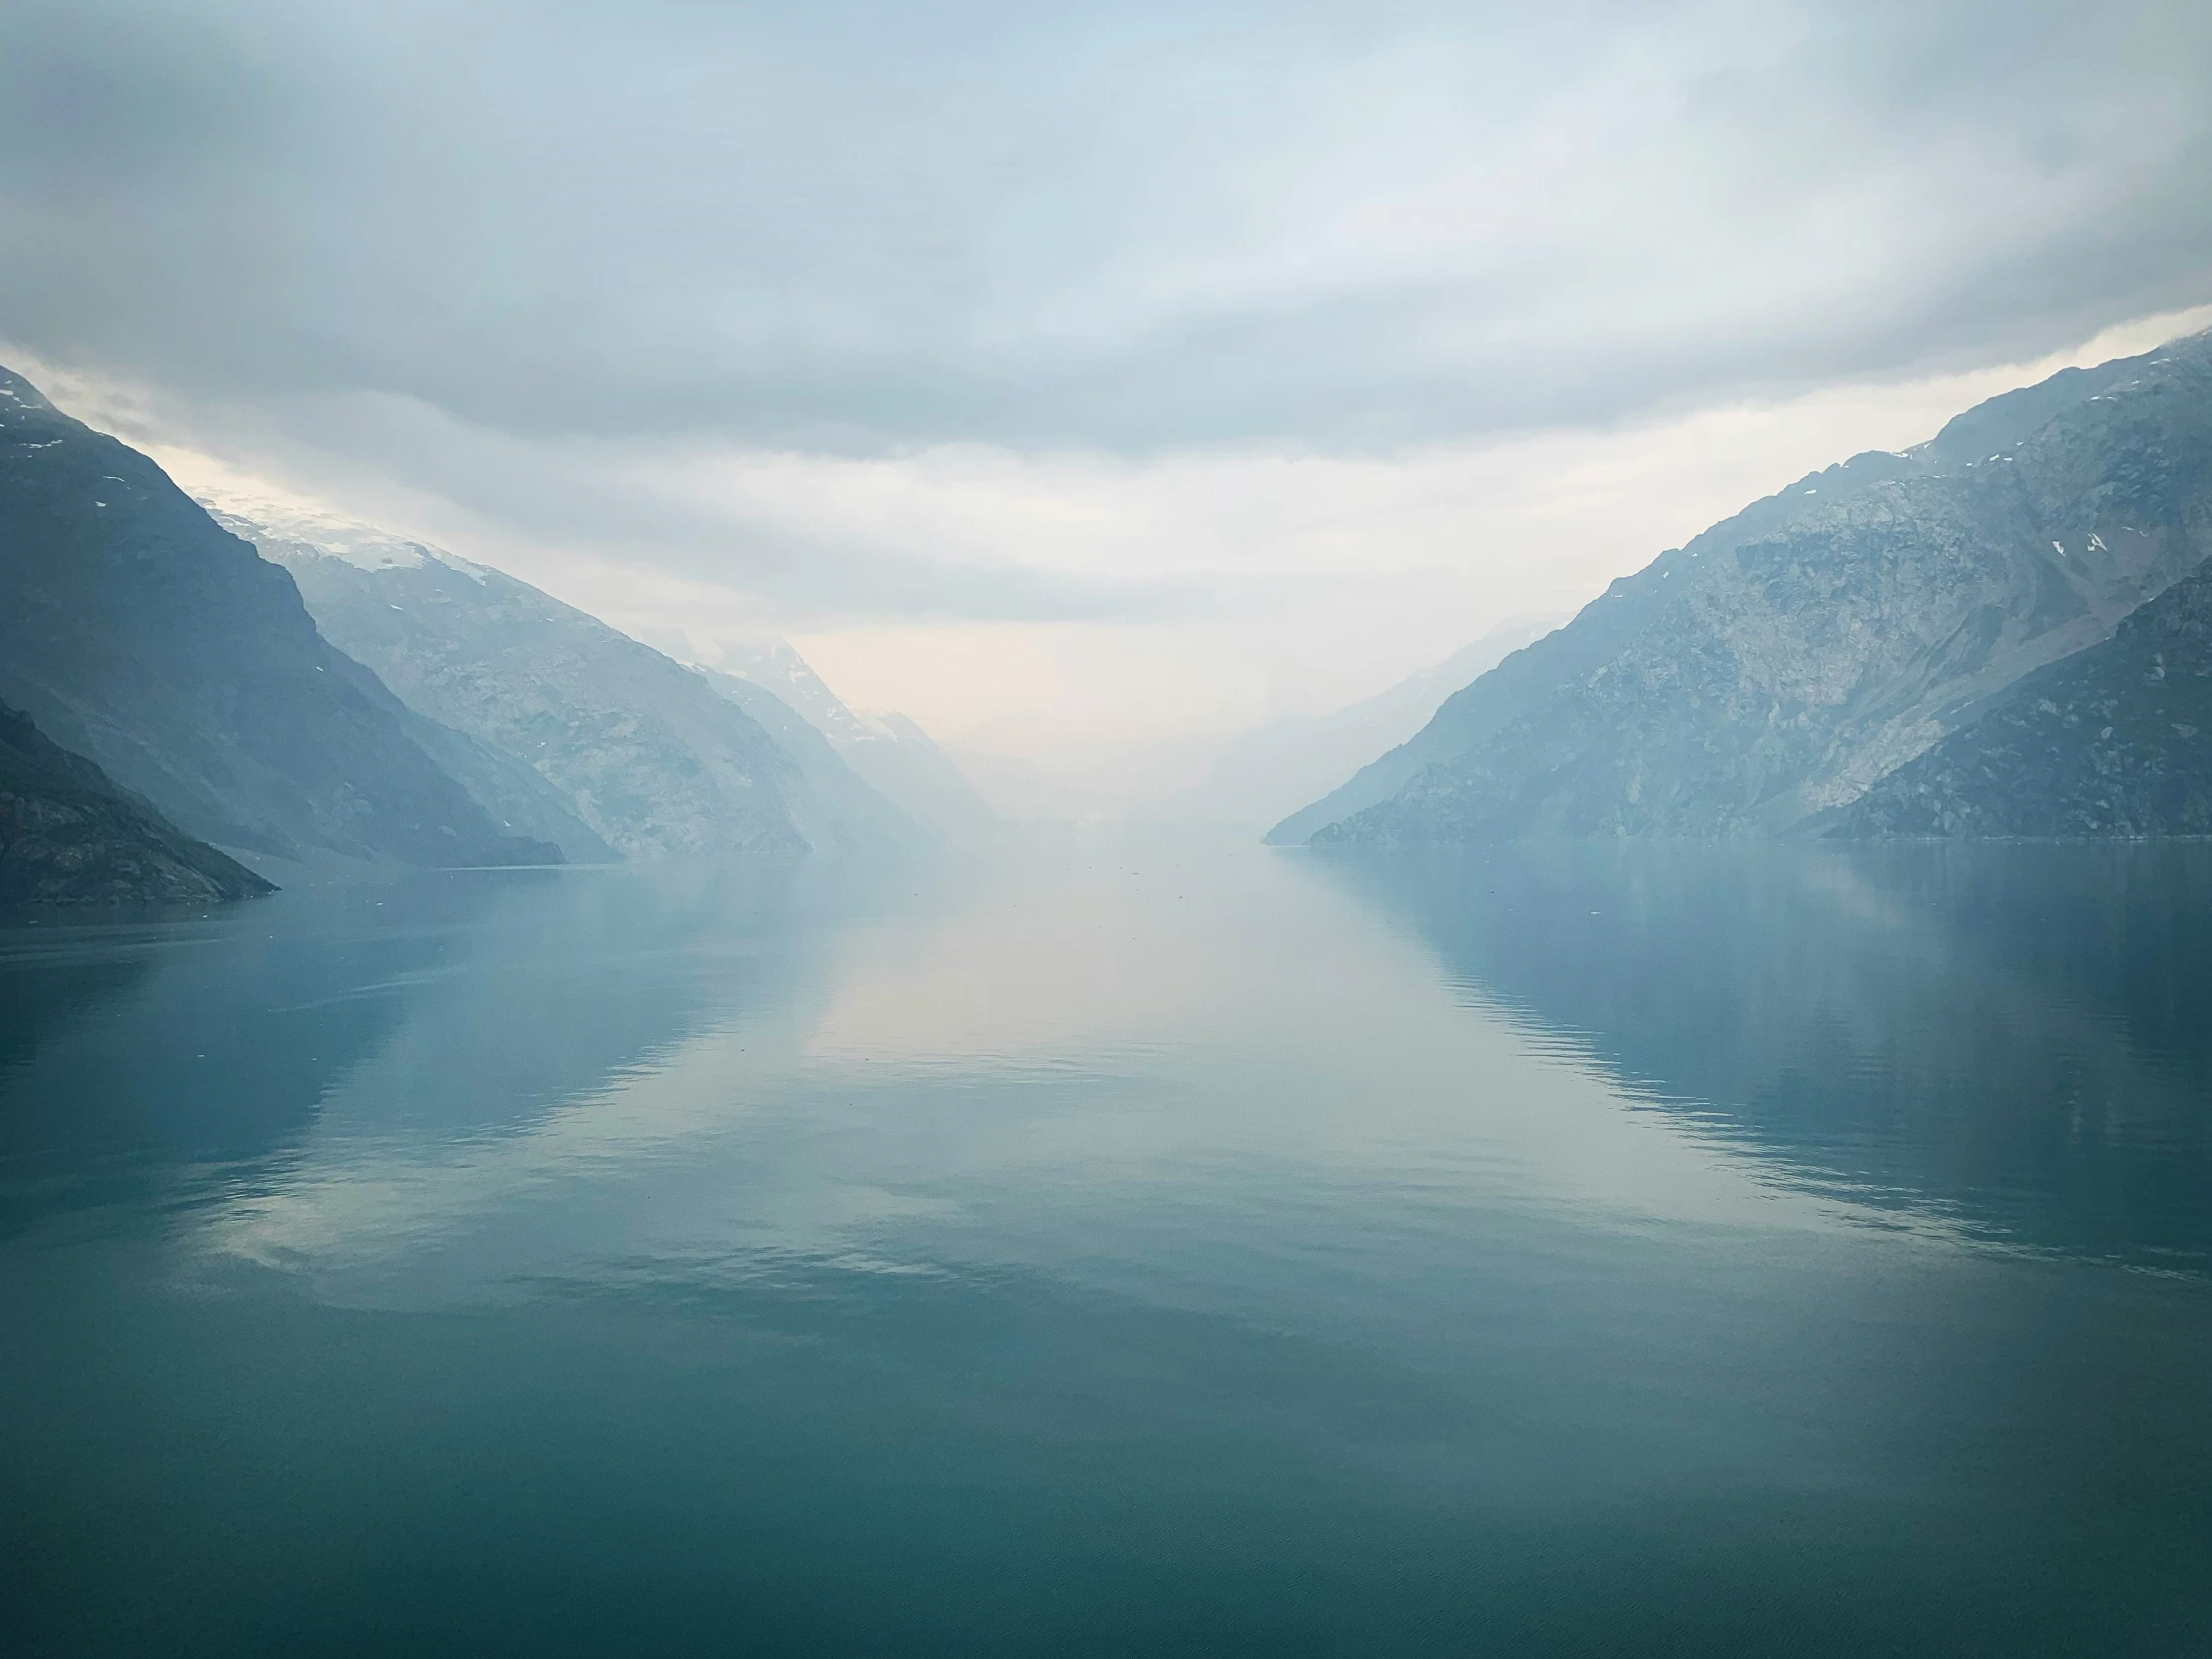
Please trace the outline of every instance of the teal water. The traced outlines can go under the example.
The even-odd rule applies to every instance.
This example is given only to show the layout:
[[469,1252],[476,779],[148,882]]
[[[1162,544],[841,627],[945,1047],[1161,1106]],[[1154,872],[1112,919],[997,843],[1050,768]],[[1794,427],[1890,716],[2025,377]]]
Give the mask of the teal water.
[[1103,841],[971,867],[468,872],[284,895],[212,916],[0,931],[0,1625],[19,1654],[2201,1654],[2212,1643],[2212,848],[1565,848],[1365,860]]

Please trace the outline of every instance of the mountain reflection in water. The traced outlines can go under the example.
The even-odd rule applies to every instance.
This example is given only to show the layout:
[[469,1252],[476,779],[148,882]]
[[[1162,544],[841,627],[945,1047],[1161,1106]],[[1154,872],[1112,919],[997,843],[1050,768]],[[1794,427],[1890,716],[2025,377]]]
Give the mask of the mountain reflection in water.
[[1330,871],[1423,939],[1470,1002],[1509,1011],[1563,1050],[1587,1057],[1635,1094],[1808,1185],[1877,1206],[1943,1218],[1988,1239],[2201,1270],[2212,1257],[2212,845],[1904,844],[1878,848],[1572,843],[1338,861]]
[[2053,1654],[2204,1649],[2212,1480],[2206,982],[2204,849],[1557,847],[1351,860],[1129,839],[965,864],[474,871],[289,893],[197,919],[45,925],[0,933],[0,1621],[22,1653],[1308,1653]]

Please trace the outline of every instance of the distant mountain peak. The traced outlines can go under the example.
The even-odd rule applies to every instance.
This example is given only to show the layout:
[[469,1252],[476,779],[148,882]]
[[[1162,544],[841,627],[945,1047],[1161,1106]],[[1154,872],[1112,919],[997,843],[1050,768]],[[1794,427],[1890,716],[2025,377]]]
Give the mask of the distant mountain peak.
[[830,743],[861,776],[913,818],[950,843],[976,841],[996,831],[996,817],[965,775],[919,725],[900,713],[857,713],[838,698],[786,639],[763,638],[726,648],[719,668],[707,672],[760,688],[791,709]]
[[765,637],[725,647],[717,667],[774,693],[834,742],[862,736],[866,729],[860,717],[836,696],[789,641],[779,638]]

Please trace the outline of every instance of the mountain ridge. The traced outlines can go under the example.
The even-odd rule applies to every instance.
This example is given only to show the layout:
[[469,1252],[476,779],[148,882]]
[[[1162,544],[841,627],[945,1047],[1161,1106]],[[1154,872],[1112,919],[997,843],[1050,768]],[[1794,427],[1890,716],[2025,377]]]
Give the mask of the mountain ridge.
[[322,638],[289,575],[224,530],[147,456],[59,411],[18,374],[0,368],[0,699],[28,714],[42,733],[201,840],[292,859],[314,852],[433,865],[560,861],[559,849],[531,837],[505,834],[406,732],[404,707],[374,675]]
[[836,696],[787,640],[763,640],[726,648],[714,673],[766,690],[819,731],[855,772],[943,843],[968,846],[988,839],[998,830],[997,816],[954,761],[917,723],[896,712],[870,714],[854,711]]
[[2062,373],[1975,405],[1911,451],[1862,453],[1762,499],[1612,585],[1564,628],[1513,655],[1447,701],[1424,731],[1271,832],[1277,843],[1510,838],[1530,834],[1762,834],[1779,832],[1848,802],[1927,749],[2020,677],[2109,636],[2121,617],[2195,568],[2212,548],[2212,332],[2129,358]]
[[224,519],[290,574],[324,634],[372,667],[408,708],[482,751],[452,760],[481,799],[521,814],[575,856],[650,858],[732,852],[780,854],[907,844],[915,834],[899,814],[832,758],[800,762],[748,711],[675,660],[517,578],[430,546],[363,527],[280,526],[224,509]]

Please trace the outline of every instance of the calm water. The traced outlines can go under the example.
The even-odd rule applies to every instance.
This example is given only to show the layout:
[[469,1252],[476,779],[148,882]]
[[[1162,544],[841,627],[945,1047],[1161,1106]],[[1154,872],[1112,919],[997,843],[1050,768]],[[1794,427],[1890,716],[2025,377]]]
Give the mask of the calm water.
[[2205,1654],[2212,1640],[2212,849],[1564,849],[1365,862],[1117,842],[947,869],[487,872],[288,894],[204,920],[0,931],[0,1618],[16,1654]]

